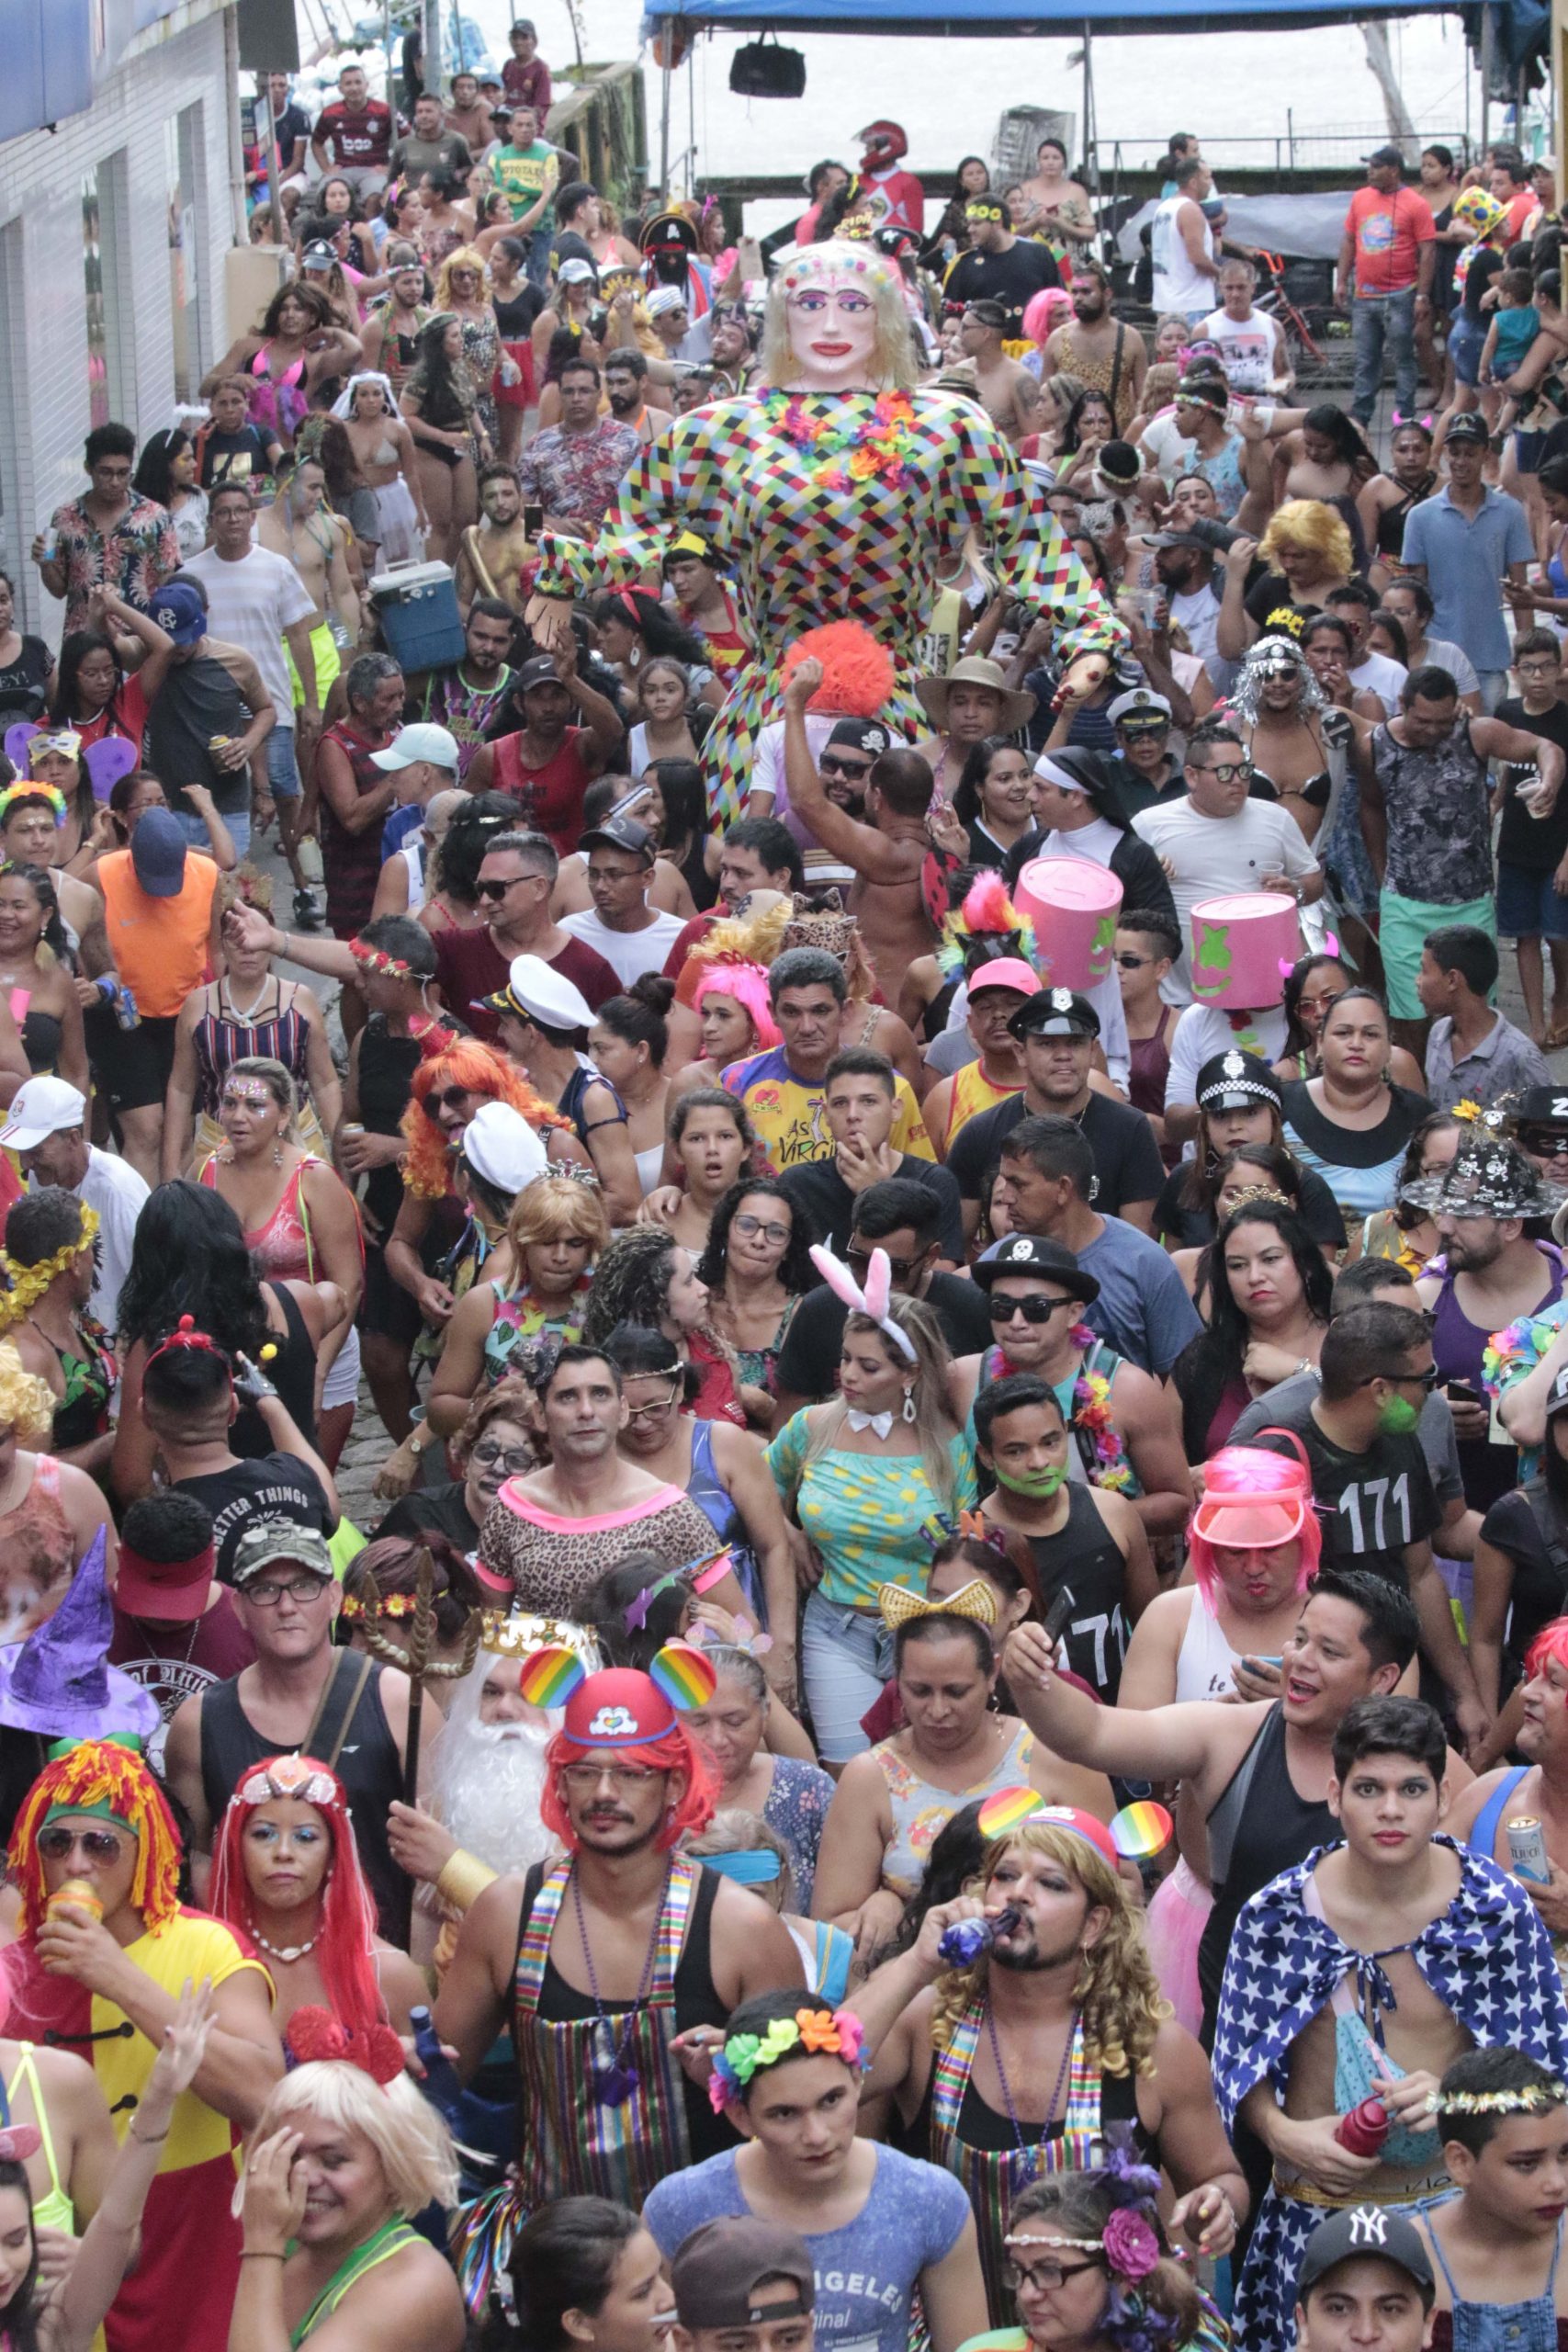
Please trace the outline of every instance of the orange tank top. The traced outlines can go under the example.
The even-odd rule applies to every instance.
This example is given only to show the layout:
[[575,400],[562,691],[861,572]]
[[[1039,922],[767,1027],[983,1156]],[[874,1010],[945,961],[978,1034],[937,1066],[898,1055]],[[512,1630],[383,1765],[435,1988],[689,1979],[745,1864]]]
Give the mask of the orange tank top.
[[1021,1091],[1019,1087],[998,1087],[987,1078],[980,1060],[963,1066],[954,1075],[943,1146],[944,1156],[950,1150],[953,1138],[968,1121]]
[[99,858],[95,877],[105,900],[107,934],[116,967],[145,1018],[177,1016],[187,996],[209,977],[208,952],[213,899],[219,879],[215,861],[195,851],[187,851],[181,891],[170,898],[146,895],[136,879],[129,848]]

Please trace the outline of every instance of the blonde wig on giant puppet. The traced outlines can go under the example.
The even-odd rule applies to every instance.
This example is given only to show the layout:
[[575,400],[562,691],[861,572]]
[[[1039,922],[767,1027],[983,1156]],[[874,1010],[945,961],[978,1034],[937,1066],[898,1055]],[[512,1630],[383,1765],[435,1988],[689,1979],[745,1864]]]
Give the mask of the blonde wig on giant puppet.
[[767,384],[786,389],[795,381],[800,368],[790,340],[788,311],[791,297],[833,284],[852,284],[871,298],[875,314],[875,337],[868,370],[869,385],[853,389],[910,392],[917,382],[915,345],[901,276],[896,266],[863,245],[829,241],[807,248],[782,265],[769,284],[761,350],[761,372]]

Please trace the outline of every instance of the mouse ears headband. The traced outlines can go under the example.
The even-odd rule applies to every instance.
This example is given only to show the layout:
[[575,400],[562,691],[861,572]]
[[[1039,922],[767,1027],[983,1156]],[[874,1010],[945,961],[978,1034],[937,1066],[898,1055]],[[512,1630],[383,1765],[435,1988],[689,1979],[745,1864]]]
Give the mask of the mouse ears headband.
[[576,1651],[560,1643],[534,1650],[522,1667],[518,1693],[528,1703],[543,1708],[567,1708],[564,1736],[577,1746],[644,1744],[667,1736],[674,1726],[671,1711],[705,1705],[716,1689],[716,1669],[698,1646],[683,1641],[671,1641],[655,1655],[646,1674],[629,1668],[608,1668],[591,1674]]
[[864,1288],[856,1282],[848,1266],[823,1245],[813,1245],[809,1252],[813,1264],[834,1295],[852,1311],[860,1313],[874,1323],[912,1366],[918,1362],[914,1343],[891,1313],[891,1265],[886,1252],[878,1247],[872,1251]]
[[1122,1859],[1141,1861],[1158,1852],[1169,1841],[1173,1826],[1170,1815],[1158,1804],[1145,1800],[1122,1808],[1108,1826],[1083,1809],[1050,1804],[1030,1786],[1014,1786],[995,1791],[980,1804],[976,1825],[987,1843],[1007,1838],[1025,1824],[1059,1828],[1089,1843],[1114,1871]]

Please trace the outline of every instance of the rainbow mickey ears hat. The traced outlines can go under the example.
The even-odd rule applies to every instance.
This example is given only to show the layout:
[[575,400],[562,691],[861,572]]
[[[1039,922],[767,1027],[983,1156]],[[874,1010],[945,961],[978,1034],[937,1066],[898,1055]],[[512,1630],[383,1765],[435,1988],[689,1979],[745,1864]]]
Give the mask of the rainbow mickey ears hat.
[[1122,1808],[1109,1826],[1081,1808],[1048,1804],[1038,1792],[1025,1785],[995,1790],[980,1805],[976,1822],[982,1837],[988,1841],[1005,1839],[1024,1825],[1060,1828],[1090,1843],[1114,1872],[1122,1859],[1140,1860],[1161,1850],[1172,1834],[1172,1819],[1164,1807],[1148,1800]]
[[716,1670],[700,1649],[684,1642],[671,1642],[655,1656],[649,1672],[619,1668],[587,1673],[578,1654],[560,1644],[536,1650],[523,1667],[519,1693],[531,1703],[544,1707],[565,1706],[560,1736],[570,1745],[586,1748],[644,1746],[663,1740],[678,1728],[677,1707],[696,1707],[711,1697],[716,1683]]

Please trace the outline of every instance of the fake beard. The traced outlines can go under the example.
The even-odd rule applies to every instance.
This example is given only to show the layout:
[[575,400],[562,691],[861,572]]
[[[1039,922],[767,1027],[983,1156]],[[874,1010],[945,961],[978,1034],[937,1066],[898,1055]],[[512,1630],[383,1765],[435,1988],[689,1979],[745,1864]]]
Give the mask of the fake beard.
[[461,1847],[502,1874],[520,1872],[557,1849],[557,1842],[540,1821],[539,1805],[545,1781],[544,1756],[551,1733],[548,1723],[486,1724],[476,1722],[444,1727],[435,1755],[433,1796],[438,1816]]

